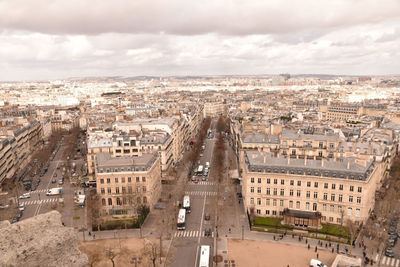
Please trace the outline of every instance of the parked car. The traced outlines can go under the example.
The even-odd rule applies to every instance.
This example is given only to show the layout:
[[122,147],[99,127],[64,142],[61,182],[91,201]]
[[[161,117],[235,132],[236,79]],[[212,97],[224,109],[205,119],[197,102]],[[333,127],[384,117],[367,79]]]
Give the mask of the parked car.
[[57,177],[57,173],[54,173],[53,177]]
[[210,220],[210,216],[207,212],[204,216],[204,218],[206,221]]
[[54,177],[51,182],[54,183],[56,183],[56,179]]
[[202,176],[202,181],[206,181],[207,179],[205,175]]
[[194,182],[194,183],[198,183],[199,181],[199,179],[197,177]]
[[19,208],[20,211],[24,211],[24,207],[25,209],[24,204],[20,204],[18,208]]

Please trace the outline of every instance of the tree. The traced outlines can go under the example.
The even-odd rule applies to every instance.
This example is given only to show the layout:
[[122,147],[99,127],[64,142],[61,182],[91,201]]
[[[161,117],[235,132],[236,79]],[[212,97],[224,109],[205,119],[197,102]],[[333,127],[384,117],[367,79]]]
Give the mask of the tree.
[[347,219],[346,221],[346,225],[349,231],[350,237],[350,253],[351,253],[353,241],[355,240],[355,237],[357,233],[358,227],[359,226],[352,221],[353,220]]
[[112,262],[113,267],[115,267],[115,263],[114,259],[117,257],[117,253],[112,249],[111,248],[107,248],[106,251],[106,255],[108,259]]
[[159,256],[160,256],[159,251],[160,251],[157,245],[154,244],[150,241],[148,241],[145,245],[144,251],[143,255],[144,255],[149,258],[152,263],[153,267],[156,267],[156,261]]

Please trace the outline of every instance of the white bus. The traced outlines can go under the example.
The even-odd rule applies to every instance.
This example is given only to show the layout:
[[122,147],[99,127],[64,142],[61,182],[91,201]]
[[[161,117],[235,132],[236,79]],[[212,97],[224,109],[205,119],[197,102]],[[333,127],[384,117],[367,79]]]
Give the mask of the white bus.
[[186,211],[186,213],[190,213],[191,212],[190,201],[190,197],[187,195],[185,195],[183,199],[183,207]]
[[209,267],[210,248],[210,246],[206,245],[202,245],[201,248],[200,256],[199,267]]
[[177,230],[185,230],[185,222],[186,210],[184,209],[180,209],[179,212],[177,222]]

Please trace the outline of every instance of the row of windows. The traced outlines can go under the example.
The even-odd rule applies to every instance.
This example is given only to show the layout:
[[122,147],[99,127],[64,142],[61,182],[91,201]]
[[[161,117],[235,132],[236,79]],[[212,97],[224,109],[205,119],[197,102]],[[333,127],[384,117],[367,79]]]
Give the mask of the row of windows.
[[[123,149],[123,153],[128,154],[132,151],[130,149]],[[121,149],[116,149],[115,152],[117,153],[121,153]],[[138,149],[132,149],[132,150],[133,153],[138,152]]]
[[[332,201],[336,201],[336,196],[333,192],[330,196],[330,200]],[[278,196],[278,190],[277,188],[273,188],[272,195]],[[343,195],[339,193],[337,200],[337,201],[342,202],[343,202]],[[279,194],[281,196],[285,196],[285,191],[284,189],[280,189]],[[265,194],[267,195],[271,195],[271,190],[270,188],[266,188],[266,190]],[[328,193],[323,193],[323,200],[328,200]],[[301,190],[296,190],[296,195],[297,197],[301,197]],[[311,197],[311,193],[310,191],[306,191],[306,198],[310,198]],[[318,192],[313,192],[313,198],[316,199],[318,198]],[[290,188],[289,195],[290,196],[294,196],[294,190]],[[348,200],[351,204],[352,203],[354,198],[353,196],[349,196]],[[261,188],[262,187],[257,187],[257,193],[260,194],[262,193]],[[359,205],[361,202],[361,197],[357,197],[356,200]],[[250,193],[254,193],[254,187],[250,187]]]
[[[129,202],[129,206],[130,205],[134,204],[132,199],[130,198],[126,199],[128,198],[123,197],[121,202],[121,198],[117,197],[115,203],[117,205],[127,205]],[[112,206],[113,205],[113,201],[112,198],[108,198],[106,202],[106,199],[104,198],[103,197],[101,201],[103,206],[107,206],[106,205],[107,202],[108,206]],[[139,204],[141,204],[143,198],[143,205],[147,203],[147,198],[145,195],[142,199],[141,197],[137,197],[136,202]]]
[[[267,184],[271,184],[271,180],[272,180],[273,184],[278,184],[278,179],[274,179],[266,178],[266,182]],[[311,187],[312,186],[312,182],[311,181],[307,181],[306,183],[307,187]],[[331,189],[334,190],[336,189],[336,184],[331,183]],[[338,187],[339,190],[343,190],[344,188],[343,184],[339,184]],[[350,185],[352,186],[349,186],[349,190],[350,192],[354,192],[354,186]],[[329,189],[329,185],[328,183],[324,183],[324,189]],[[255,183],[255,178],[251,176],[250,181],[251,183]],[[280,183],[281,185],[285,185],[285,180],[281,178]],[[314,182],[314,188],[318,188],[319,184],[318,182]],[[301,186],[302,185],[302,181],[298,180],[297,182],[297,186]],[[257,178],[257,183],[262,183],[262,179],[264,178]],[[290,180],[290,185],[293,186],[294,186],[295,182],[294,180]],[[362,187],[358,187],[357,190],[357,192],[361,193],[362,191]]]
[[[122,194],[127,194],[125,193],[132,194],[133,192],[131,185],[130,187],[129,185],[126,191],[126,187],[121,187],[122,190],[121,192],[119,187],[115,187],[115,194],[120,194],[122,192]],[[107,188],[107,192],[108,194],[112,194],[112,188],[108,187],[110,188]],[[105,194],[105,188],[102,187],[100,190],[101,192],[101,194]],[[138,186],[137,188],[136,186],[136,192],[140,193],[141,187]],[[145,193],[147,189],[146,190],[146,186],[143,186],[141,191]]]
[[[336,212],[340,214],[344,211],[342,206],[337,206],[333,205],[329,205],[329,212]],[[277,207],[278,203],[277,199],[266,199],[265,204],[266,202],[266,206],[271,206]],[[306,201],[305,206],[305,210],[309,211],[311,207],[311,203]],[[318,204],[316,203],[312,203],[312,210],[317,212],[318,208]],[[347,210],[347,214],[348,216],[352,216],[353,210],[350,206]],[[296,210],[301,208],[301,203],[300,201],[296,201],[295,206]],[[327,212],[328,210],[328,205],[323,203],[322,207],[322,211]],[[355,212],[355,216],[360,216],[360,209],[356,207]],[[289,208],[293,209],[294,207],[294,203],[293,201],[289,201]],[[279,200],[279,204],[280,207],[284,207],[284,200]],[[257,200],[257,205],[260,206],[262,205],[261,200],[259,197]],[[254,198],[250,198],[250,204],[254,204]]]
[[[130,183],[132,182],[132,177],[127,177],[127,182]],[[121,177],[120,181],[122,182],[120,183],[125,183],[125,177]],[[104,178],[101,178],[100,180],[100,184],[104,184],[105,180]],[[115,179],[114,177],[114,182],[117,183],[119,183],[119,179],[117,176]],[[111,183],[111,178],[106,178],[106,179],[107,184]],[[146,177],[142,177],[141,181],[144,182],[146,182]],[[136,177],[136,182],[140,182],[140,177]]]

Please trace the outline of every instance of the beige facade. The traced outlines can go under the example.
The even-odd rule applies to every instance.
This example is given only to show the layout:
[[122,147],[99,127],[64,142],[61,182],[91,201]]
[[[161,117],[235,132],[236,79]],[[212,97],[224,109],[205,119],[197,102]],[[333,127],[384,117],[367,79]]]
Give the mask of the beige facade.
[[160,195],[161,187],[160,164],[159,158],[157,154],[143,154],[138,157],[111,157],[109,153],[99,153],[97,156],[96,173],[97,193],[100,197],[100,204],[102,208],[103,214],[116,216],[120,215],[135,216],[138,208],[142,205],[148,206],[152,210]]
[[254,209],[257,216],[277,216],[282,217],[284,209],[288,209],[307,212],[321,212],[321,222],[340,224],[348,219],[357,222],[362,222],[367,219],[374,206],[376,186],[382,177],[381,165],[372,160],[358,161],[354,159],[343,159],[342,161],[326,160],[291,159],[290,157],[274,157],[271,153],[255,151],[242,151],[241,156],[241,166],[242,170],[244,203],[247,210]]
[[213,117],[225,114],[226,112],[226,106],[224,103],[220,102],[209,102],[204,104],[204,117]]
[[22,126],[16,126],[11,129],[7,129],[1,133],[3,137],[0,136],[0,182],[7,178],[20,175],[24,173],[26,167],[30,161],[32,155],[42,143],[43,135],[42,127],[39,121],[33,120]]
[[359,105],[345,104],[339,104],[337,105],[329,105],[327,109],[326,116],[326,120],[333,121],[345,121],[354,120],[358,118],[359,116],[363,114],[363,107],[357,106]]

